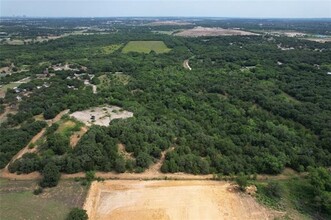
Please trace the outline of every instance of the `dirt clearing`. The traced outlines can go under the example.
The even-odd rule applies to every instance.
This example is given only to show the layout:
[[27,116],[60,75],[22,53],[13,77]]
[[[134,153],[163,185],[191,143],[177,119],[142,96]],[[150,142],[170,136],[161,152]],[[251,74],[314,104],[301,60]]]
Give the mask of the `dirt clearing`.
[[87,198],[84,205],[84,209],[86,209],[90,219],[95,220],[110,219],[115,220],[120,219],[151,220],[157,219],[161,220],[166,219],[203,219],[207,220],[212,219],[273,219],[276,214],[257,203],[253,197],[236,192],[233,186],[226,182],[208,181],[126,181],[114,180],[116,181],[95,182],[92,184]]
[[122,109],[120,107],[114,106],[108,106],[104,107],[95,107],[87,110],[74,112],[75,113],[70,114],[70,116],[75,118],[88,126],[94,125],[92,124],[103,126],[109,126],[110,121],[114,120],[115,119],[124,119],[128,118],[133,117],[133,113]]
[[231,29],[215,28],[195,27],[195,28],[182,31],[178,33],[174,34],[174,35],[178,36],[189,37],[210,36],[224,36],[243,35],[260,35],[255,33],[239,30]]
[[75,132],[72,136],[71,134],[70,141],[70,145],[73,149],[75,147],[81,138],[88,130],[89,129],[85,126],[84,126],[79,130],[81,131]]

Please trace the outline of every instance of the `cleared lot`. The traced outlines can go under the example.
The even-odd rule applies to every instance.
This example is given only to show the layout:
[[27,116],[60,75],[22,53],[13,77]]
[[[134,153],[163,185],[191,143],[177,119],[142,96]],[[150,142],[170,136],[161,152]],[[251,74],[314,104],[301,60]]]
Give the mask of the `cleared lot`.
[[87,198],[84,205],[84,209],[86,209],[91,220],[101,219],[110,219],[114,220],[121,219],[133,219],[137,220],[141,219],[145,220],[154,219],[206,219],[273,219],[275,214],[257,203],[252,197],[237,192],[233,186],[226,182],[208,181],[134,181],[112,180],[114,181],[94,182],[91,187]]
[[259,35],[254,33],[245,31],[232,29],[214,28],[198,27],[194,27],[196,28],[185,30],[184,30],[173,35],[187,37],[191,37],[208,36],[224,36],[243,35]]
[[116,106],[108,106],[104,107],[95,107],[87,110],[74,112],[75,113],[70,114],[70,116],[75,118],[80,121],[89,126],[94,125],[92,124],[103,126],[109,126],[110,121],[116,119],[123,119],[133,117],[133,113],[131,112],[126,111]]

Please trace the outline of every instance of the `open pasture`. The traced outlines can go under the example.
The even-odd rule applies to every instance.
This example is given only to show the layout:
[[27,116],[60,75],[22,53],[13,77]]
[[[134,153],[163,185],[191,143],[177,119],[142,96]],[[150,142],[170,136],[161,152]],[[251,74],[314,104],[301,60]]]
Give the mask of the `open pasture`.
[[79,182],[75,182],[71,180],[60,181],[58,187],[45,189],[43,193],[35,196],[32,191],[37,187],[37,181],[26,180],[22,181],[22,180],[17,181],[12,180],[0,179],[0,220],[17,220],[21,219],[34,220],[43,220],[47,219],[52,220],[61,220],[66,218],[71,208],[76,207],[82,207],[88,188],[87,186],[81,186]]

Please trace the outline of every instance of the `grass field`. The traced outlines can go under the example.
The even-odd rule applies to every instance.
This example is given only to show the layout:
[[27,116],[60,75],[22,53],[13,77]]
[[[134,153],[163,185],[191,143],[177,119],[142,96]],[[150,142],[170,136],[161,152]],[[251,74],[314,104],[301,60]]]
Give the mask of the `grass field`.
[[26,79],[18,80],[20,81],[10,83],[5,85],[1,85],[0,90],[0,98],[4,98],[6,93],[8,89],[14,89],[12,88],[20,86],[22,83],[26,83],[30,81],[30,79],[28,78],[24,78]]
[[58,220],[65,219],[72,207],[82,207],[84,202],[87,191],[87,186],[81,186],[80,183],[72,181],[61,181],[57,187],[45,189],[43,193],[39,195],[34,195],[32,192],[37,185],[37,181],[13,181],[0,179],[0,219],[3,220],[29,219],[33,220],[38,219],[44,220],[45,219],[50,219]]
[[14,83],[11,83],[4,85],[0,88],[0,98],[4,98],[6,93],[8,89],[14,89],[12,88],[17,87],[22,84],[20,83],[12,82]]
[[58,130],[57,128],[56,133],[59,133],[67,137],[70,137],[74,132],[78,132],[84,124],[74,119],[66,120],[68,119],[61,119],[58,123],[59,125]]
[[125,53],[133,52],[146,53],[151,53],[149,52],[154,51],[157,53],[165,53],[170,51],[171,49],[168,48],[163,41],[131,41],[123,48],[122,52]]

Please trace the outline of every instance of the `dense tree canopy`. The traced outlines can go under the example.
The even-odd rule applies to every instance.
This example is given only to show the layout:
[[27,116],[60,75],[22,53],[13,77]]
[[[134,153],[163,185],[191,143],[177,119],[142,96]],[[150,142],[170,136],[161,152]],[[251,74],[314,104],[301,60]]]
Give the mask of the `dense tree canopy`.
[[[8,117],[7,121],[1,124],[0,164],[3,168],[15,153],[46,124],[31,121],[34,116],[41,114],[47,119],[52,119],[63,110],[68,109],[72,112],[106,104],[119,106],[134,113],[134,118],[113,120],[109,127],[92,126],[73,150],[69,148],[69,138],[56,133],[57,125],[47,128],[47,143],[41,144],[38,155],[27,155],[11,165],[11,172],[22,172],[43,171],[47,161],[53,161],[61,172],[71,173],[95,170],[125,172],[126,170],[140,172],[161,158],[162,152],[166,150],[165,160],[161,168],[162,172],[185,172],[197,174],[218,173],[227,174],[244,172],[278,174],[287,166],[299,171],[305,171],[310,166],[331,166],[331,102],[330,93],[331,77],[326,73],[330,71],[331,50],[330,43],[323,44],[302,39],[268,35],[185,38],[155,33],[156,28],[163,31],[179,28],[174,26],[158,27],[142,26],[138,28],[130,27],[131,21],[127,21],[126,25],[115,24],[113,28],[117,30],[101,34],[75,35],[41,43],[18,46],[1,45],[0,62],[4,65],[13,62],[18,69],[28,68],[28,70],[0,78],[3,85],[30,76],[31,81],[20,85],[20,89],[29,91],[18,103],[16,91],[10,88],[1,102],[1,106],[18,105],[18,113]],[[121,49],[131,40],[146,40],[163,41],[171,51],[167,53],[121,53]],[[257,28],[253,23],[238,20],[227,23],[199,21],[200,25],[209,26]],[[313,33],[322,33],[324,26],[320,23],[303,23],[292,21],[297,24],[297,30],[305,29]],[[72,69],[56,71],[50,66],[67,62]],[[89,74],[95,77],[89,81],[97,85],[98,92],[94,94],[91,86],[83,83],[90,78]],[[125,157],[118,149],[118,144],[123,144],[132,158]],[[81,21],[73,19],[68,21],[65,32]],[[37,76],[47,67],[53,75],[44,77]],[[183,68],[183,61],[189,58],[192,72]],[[274,29],[287,29],[282,21],[276,21]],[[22,38],[37,34],[32,30],[22,33]],[[58,26],[58,20],[49,21],[50,26]],[[107,51],[109,47],[119,48],[111,52]],[[85,21],[91,25],[95,21]],[[272,25],[266,21],[267,26]]]

